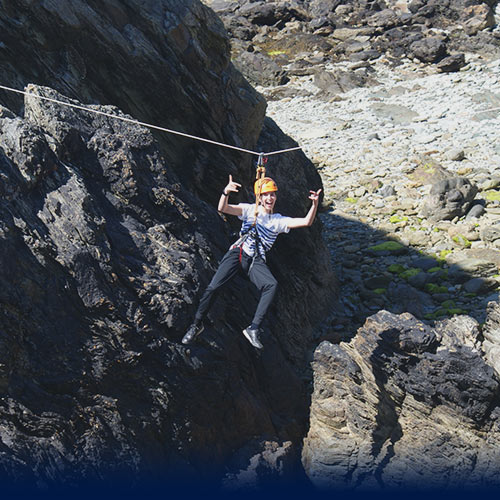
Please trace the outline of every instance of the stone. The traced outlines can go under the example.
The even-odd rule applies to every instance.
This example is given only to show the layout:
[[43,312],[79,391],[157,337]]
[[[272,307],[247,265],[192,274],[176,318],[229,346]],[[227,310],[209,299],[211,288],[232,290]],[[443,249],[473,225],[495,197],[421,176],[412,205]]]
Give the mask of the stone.
[[463,149],[459,148],[456,148],[451,150],[446,153],[446,158],[450,161],[461,161],[465,158],[465,154]]
[[258,85],[282,85],[288,82],[289,78],[284,70],[270,57],[264,54],[245,51],[240,54],[234,61],[235,66],[251,81]]
[[422,214],[431,221],[446,220],[450,220],[455,217],[464,215],[469,208],[478,190],[476,185],[466,178],[459,177],[441,180],[432,185],[429,195],[425,198],[422,208]]
[[409,179],[413,181],[417,185],[421,185],[434,184],[442,180],[445,180],[453,175],[438,163],[438,161],[429,156],[421,155],[414,159],[415,165],[407,175]]
[[412,266],[422,269],[423,271],[427,271],[430,269],[435,268],[438,264],[438,263],[435,258],[429,257],[421,257],[414,259],[412,262]]
[[500,306],[498,302],[490,302],[487,307],[487,314],[485,323],[483,330],[484,341],[482,347],[482,349],[488,362],[493,368],[497,376],[500,376]]
[[467,213],[466,217],[467,219],[478,218],[482,216],[485,212],[485,208],[483,204],[481,203],[473,203],[471,207]]
[[476,294],[485,293],[490,290],[497,287],[498,283],[494,280],[487,279],[478,277],[469,280],[464,283],[463,287],[465,291]]
[[468,36],[472,36],[477,34],[478,32],[495,26],[495,16],[493,11],[489,5],[482,4],[480,5],[473,5],[465,8],[463,14],[463,18],[465,18],[464,29]]
[[[304,443],[302,461],[307,475],[317,488],[327,490],[334,488],[349,489],[356,491],[420,490],[472,485],[478,482],[492,486],[498,483],[498,437],[495,431],[499,416],[490,412],[490,405],[499,388],[493,370],[483,359],[477,347],[479,334],[477,323],[466,317],[459,317],[441,322],[435,331],[409,314],[396,316],[386,311],[381,311],[368,319],[352,340],[338,345],[322,342],[315,351],[313,364],[314,380],[309,431]],[[477,459],[463,461],[466,455]]]
[[480,231],[480,236],[483,241],[490,242],[500,239],[500,224],[496,224],[496,225],[487,226],[483,226]]
[[496,263],[476,258],[467,258],[465,259],[458,259],[449,265],[448,273],[449,279],[455,282],[465,282],[473,276],[489,277],[496,271]]
[[463,237],[465,240],[472,241],[477,241],[480,237],[479,230],[478,232],[475,223],[457,223],[452,225],[448,229],[448,234],[453,240],[457,236]]
[[443,72],[456,72],[465,66],[466,62],[464,53],[459,53],[461,54],[456,54],[445,57],[439,61],[436,65],[438,71]]
[[389,185],[383,185],[378,191],[378,192],[382,197],[387,198],[387,197],[396,195],[396,191],[393,186]]
[[425,63],[436,63],[442,60],[446,56],[447,52],[446,44],[440,37],[434,36],[429,36],[411,44],[409,48],[413,56]]
[[411,285],[392,282],[387,289],[388,298],[392,301],[393,307],[390,309],[397,313],[409,312],[419,317],[423,317],[428,312],[434,309],[434,303],[431,297],[426,293],[417,289]]

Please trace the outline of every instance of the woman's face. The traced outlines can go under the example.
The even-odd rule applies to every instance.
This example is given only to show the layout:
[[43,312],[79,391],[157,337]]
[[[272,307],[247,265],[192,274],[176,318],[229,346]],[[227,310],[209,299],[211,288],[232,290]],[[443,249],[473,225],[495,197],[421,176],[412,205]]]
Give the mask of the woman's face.
[[269,193],[264,193],[260,195],[260,202],[263,207],[267,213],[272,213],[276,202],[277,197],[276,192],[267,192]]

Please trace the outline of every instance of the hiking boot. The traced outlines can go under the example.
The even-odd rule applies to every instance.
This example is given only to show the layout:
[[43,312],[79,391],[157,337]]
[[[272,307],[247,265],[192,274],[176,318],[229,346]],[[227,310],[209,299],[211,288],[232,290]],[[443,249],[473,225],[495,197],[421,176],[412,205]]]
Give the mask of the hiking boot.
[[189,328],[186,333],[182,339],[182,344],[189,344],[193,342],[199,334],[201,334],[204,329],[203,323],[198,324],[194,323],[189,327]]
[[250,326],[243,330],[244,337],[245,336],[252,345],[253,346],[258,349],[262,349],[263,347],[259,339],[259,329],[253,329],[252,330]]

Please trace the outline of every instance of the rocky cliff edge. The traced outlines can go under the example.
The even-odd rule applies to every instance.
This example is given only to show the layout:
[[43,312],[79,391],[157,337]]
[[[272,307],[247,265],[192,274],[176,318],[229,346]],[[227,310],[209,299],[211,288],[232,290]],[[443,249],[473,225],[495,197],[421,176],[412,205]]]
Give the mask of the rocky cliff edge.
[[[241,456],[261,450],[292,454],[291,447],[304,434],[307,418],[307,378],[302,370],[315,323],[319,322],[333,297],[335,285],[319,223],[284,237],[269,262],[282,288],[269,316],[262,355],[257,354],[241,334],[256,303],[256,292],[242,280],[223,293],[209,316],[211,325],[198,344],[186,348],[179,342],[193,315],[201,291],[206,286],[220,257],[235,237],[235,226],[218,215],[214,205],[230,174],[247,186],[239,201],[247,201],[254,172],[254,158],[212,146],[162,134],[120,120],[1,91],[0,118],[0,347],[0,469],[2,477],[19,483],[34,482],[43,486],[103,480],[119,475],[127,485],[142,478],[236,478]],[[2,84],[30,92],[255,150],[274,150],[296,145],[265,115],[265,102],[230,64],[228,39],[216,16],[197,1],[95,2],[34,2],[3,1],[0,15]],[[280,211],[293,215],[306,213],[308,189],[322,185],[317,173],[302,152],[274,158],[268,169],[281,187]]]

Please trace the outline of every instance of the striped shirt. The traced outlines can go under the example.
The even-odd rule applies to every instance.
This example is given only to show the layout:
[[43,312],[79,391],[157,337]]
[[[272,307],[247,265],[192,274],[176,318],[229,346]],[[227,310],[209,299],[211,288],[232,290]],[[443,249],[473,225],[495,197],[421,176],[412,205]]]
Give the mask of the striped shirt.
[[258,252],[265,261],[266,259],[265,252],[269,251],[280,233],[289,233],[288,223],[292,219],[277,213],[270,214],[258,213],[256,227],[252,227],[255,217],[255,205],[251,204],[241,203],[238,205],[242,210],[242,215],[238,218],[243,221],[242,226],[240,231],[240,235],[244,235],[250,231],[249,236],[244,240],[243,249],[249,256],[254,256],[256,246],[255,229],[257,230],[260,243]]

